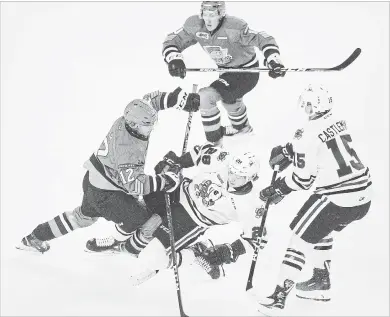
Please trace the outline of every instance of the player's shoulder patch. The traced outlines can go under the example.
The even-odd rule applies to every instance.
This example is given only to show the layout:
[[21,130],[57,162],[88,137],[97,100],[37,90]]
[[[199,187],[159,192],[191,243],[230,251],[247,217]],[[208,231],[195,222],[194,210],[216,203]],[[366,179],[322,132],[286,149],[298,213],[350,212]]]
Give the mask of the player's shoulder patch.
[[247,27],[247,23],[242,19],[233,16],[227,15],[226,15],[225,19],[225,23],[224,23],[226,28],[231,29],[238,30],[238,31],[243,29]]
[[186,20],[184,24],[184,28],[188,31],[192,33],[194,33],[198,31],[202,28],[203,22],[203,20],[198,17],[200,16],[196,15],[192,15],[194,16],[191,16]]
[[301,129],[297,129],[294,135],[294,139],[298,139],[297,140],[301,139],[301,138],[303,134],[304,130],[303,128]]

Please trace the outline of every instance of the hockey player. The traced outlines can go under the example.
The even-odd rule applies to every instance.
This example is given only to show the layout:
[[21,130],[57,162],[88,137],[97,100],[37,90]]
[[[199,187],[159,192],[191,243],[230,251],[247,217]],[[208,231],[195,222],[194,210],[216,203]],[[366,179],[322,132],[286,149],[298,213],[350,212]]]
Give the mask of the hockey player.
[[[253,223],[258,199],[253,190],[253,181],[257,179],[257,174],[259,166],[255,155],[249,152],[235,156],[209,143],[202,146],[197,146],[179,158],[173,152],[169,152],[155,168],[157,174],[169,167],[188,168],[197,165],[197,173],[192,179],[185,178],[180,186],[171,195],[171,207],[179,266],[182,260],[190,264],[194,262],[202,266],[211,277],[215,279],[220,276],[220,264],[234,262],[240,255],[246,253],[244,241],[238,240],[231,244],[224,244],[216,247],[216,252],[206,252],[207,248],[211,246],[207,241],[194,245],[196,241],[202,241],[201,236],[212,226],[226,225],[232,223],[242,223],[236,227],[238,234],[243,233],[244,237],[251,239]],[[169,231],[167,225],[164,193],[152,193],[143,197],[149,209],[163,218],[163,223],[154,233],[155,239],[138,251],[140,261],[144,261],[145,269],[142,275],[154,274],[158,270],[171,266]],[[129,247],[129,241],[120,243],[119,251],[134,253]],[[245,195],[245,198],[240,200],[240,195]]]
[[[281,69],[285,67],[280,58],[279,48],[274,38],[266,33],[251,30],[245,21],[235,17],[226,15],[225,1],[204,1],[201,5],[200,15],[193,15],[186,20],[182,28],[175,32],[168,35],[163,43],[163,54],[164,60],[168,65],[169,73],[173,76],[184,78],[186,74],[186,67],[182,53],[187,48],[197,43],[207,52],[219,68],[227,69],[210,86],[199,90],[200,100],[200,110],[204,129],[207,141],[217,144],[222,143],[222,138],[225,134],[229,136],[240,133],[248,133],[252,131],[247,115],[246,106],[243,101],[243,96],[249,92],[257,85],[259,78],[259,73],[251,73],[247,72],[237,73],[229,72],[229,68],[237,67],[248,68],[260,66],[255,51],[255,46],[264,54],[264,63],[270,69],[269,74],[272,78],[283,77],[286,73]],[[221,101],[228,114],[231,126],[221,127],[220,111],[217,107],[217,101]]]
[[[292,236],[284,257],[276,287],[272,295],[260,301],[259,311],[265,314],[271,314],[270,310],[280,314],[284,308],[287,296],[295,285],[298,297],[308,299],[329,301],[331,252],[334,233],[340,231],[354,221],[362,219],[368,212],[371,202],[371,179],[369,169],[359,158],[357,152],[352,145],[352,136],[346,120],[332,115],[333,98],[323,86],[309,86],[301,95],[299,99],[299,107],[308,117],[307,125],[303,128],[296,131],[293,141],[283,146],[277,146],[271,151],[270,163],[271,167],[279,164],[281,172],[293,163],[292,169],[286,172],[286,177],[276,179],[274,184],[261,190],[260,197],[263,201],[269,199],[271,204],[277,204],[287,195],[296,190],[307,190],[316,182],[315,190],[299,211],[291,223]],[[310,252],[315,259],[312,279],[296,284],[296,280],[305,263],[305,252]]]
[[[83,180],[83,189],[84,195],[81,205],[70,212],[64,212],[50,220],[39,225],[28,235],[23,238],[17,249],[44,252],[49,250],[50,246],[47,241],[63,236],[79,228],[88,227],[97,221],[100,216],[115,223],[117,230],[128,236],[133,235],[136,229],[146,222],[156,227],[161,223],[161,218],[148,212],[138,202],[138,196],[156,192],[172,192],[179,184],[178,174],[171,171],[153,176],[144,174],[144,167],[150,135],[157,120],[158,110],[174,107],[189,111],[197,111],[199,104],[198,94],[188,94],[177,88],[174,92],[170,93],[153,92],[144,97],[147,99],[135,99],[127,105],[122,116],[115,121],[99,148],[83,165],[87,170]],[[90,242],[90,249],[99,247],[94,240]],[[146,231],[145,235],[152,234]],[[147,229],[152,226],[146,225]],[[133,244],[138,243],[135,239]],[[102,245],[106,241],[101,241]]]

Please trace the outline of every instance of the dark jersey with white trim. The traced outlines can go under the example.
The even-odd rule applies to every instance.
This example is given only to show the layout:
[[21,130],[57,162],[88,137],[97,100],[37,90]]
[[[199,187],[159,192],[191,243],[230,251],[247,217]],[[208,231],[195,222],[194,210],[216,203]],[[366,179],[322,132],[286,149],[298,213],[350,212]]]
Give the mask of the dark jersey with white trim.
[[369,169],[359,158],[356,146],[356,141],[353,137],[345,119],[335,117],[331,111],[323,116],[315,120],[310,120],[305,127],[296,131],[292,142],[294,153],[293,167],[286,176],[286,182],[289,187],[295,190],[307,190],[315,183],[316,187],[314,192],[320,194],[325,194],[335,203],[341,206],[351,206],[360,205],[368,202],[371,198],[370,192],[371,180]]
[[279,48],[274,38],[265,32],[252,31],[244,20],[231,16],[226,15],[217,29],[212,32],[208,31],[203,20],[197,14],[188,18],[185,22],[183,27],[175,32],[168,35],[163,43],[163,54],[165,62],[168,55],[173,52],[181,52],[194,44],[199,43],[205,51],[219,67],[250,67],[255,65],[258,61],[254,47],[258,47],[263,54],[265,58],[274,53],[279,53]]

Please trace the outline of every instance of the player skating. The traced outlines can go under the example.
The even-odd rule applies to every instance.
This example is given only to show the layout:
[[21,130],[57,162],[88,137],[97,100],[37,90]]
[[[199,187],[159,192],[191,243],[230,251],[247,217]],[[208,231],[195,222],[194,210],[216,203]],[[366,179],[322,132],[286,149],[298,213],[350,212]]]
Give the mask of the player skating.
[[[285,306],[287,297],[295,285],[298,297],[302,298],[325,301],[330,299],[329,291],[331,286],[330,273],[331,253],[334,233],[340,231],[354,221],[362,219],[368,212],[371,202],[371,179],[369,169],[359,158],[357,152],[352,144],[353,137],[345,118],[335,116],[332,112],[333,98],[323,86],[309,86],[301,95],[299,99],[299,109],[305,113],[309,119],[306,126],[297,130],[291,143],[276,147],[272,151],[270,161],[271,168],[279,164],[281,172],[292,163],[293,167],[286,171],[286,177],[276,179],[273,185],[263,189],[260,193],[260,198],[265,201],[269,199],[272,204],[277,204],[287,195],[296,190],[309,190],[314,183],[316,184],[313,193],[299,211],[291,223],[292,236],[284,257],[276,287],[273,294],[259,302],[259,311],[265,314],[281,313]],[[305,263],[305,256],[309,251],[315,258],[312,278],[304,282],[296,283],[297,278]]]
[[[186,93],[178,88],[173,93],[155,92],[149,94],[143,99],[135,99],[127,105],[122,116],[116,120],[97,151],[85,162],[84,166],[87,170],[83,180],[83,197],[82,204],[70,212],[64,212],[52,219],[39,225],[28,235],[23,238],[18,248],[23,250],[38,251],[43,253],[49,250],[50,246],[47,241],[63,236],[79,228],[88,227],[97,221],[100,216],[114,222],[117,230],[128,237],[134,235],[137,229],[145,223],[157,226],[162,222],[160,217],[147,212],[145,208],[138,203],[138,196],[156,192],[171,192],[179,185],[179,179],[177,174],[171,171],[156,175],[145,175],[144,167],[150,135],[157,120],[158,110],[174,107],[189,111],[197,111],[199,104],[198,94]],[[132,242],[132,248],[137,248],[137,243],[142,243],[143,236],[140,236],[140,242],[136,238]],[[98,247],[95,240],[90,242],[90,248]],[[152,232],[148,231],[143,235],[150,236]],[[99,241],[104,244],[108,242]]]
[[[244,72],[240,73],[229,73],[229,68],[238,67],[247,68],[258,67],[259,63],[255,51],[255,46],[263,53],[265,65],[270,69],[269,74],[272,78],[283,77],[286,72],[282,72],[283,64],[280,58],[279,48],[274,38],[265,32],[259,32],[252,30],[244,20],[227,15],[224,1],[203,1],[201,6],[200,14],[189,17],[181,28],[177,31],[168,35],[163,43],[163,58],[168,65],[169,73],[173,76],[184,78],[186,74],[186,67],[182,52],[189,47],[197,43],[207,52],[219,68],[226,68],[226,72],[222,73],[210,86],[200,89],[200,110],[206,138],[209,142],[222,143],[223,135],[232,135],[240,133],[248,133],[253,131],[248,119],[246,106],[243,101],[243,97],[257,85],[259,78],[259,73]],[[217,104],[218,100],[222,103],[228,114],[231,126],[221,128],[221,116]]]

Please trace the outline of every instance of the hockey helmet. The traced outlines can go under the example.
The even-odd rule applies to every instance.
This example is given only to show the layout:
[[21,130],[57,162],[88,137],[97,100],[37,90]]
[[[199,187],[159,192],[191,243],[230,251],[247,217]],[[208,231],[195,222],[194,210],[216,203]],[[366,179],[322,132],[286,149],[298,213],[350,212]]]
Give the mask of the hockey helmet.
[[232,156],[229,161],[228,172],[228,180],[229,184],[233,187],[239,187],[244,185],[249,182],[254,181],[258,179],[258,174],[260,166],[258,159],[254,153],[250,152],[245,152],[245,153],[237,155]]
[[303,92],[300,96],[298,102],[298,106],[299,110],[305,112],[307,116],[311,119],[315,118],[331,110],[333,106],[333,99],[326,88],[321,85],[309,85]]
[[124,118],[127,125],[133,130],[143,135],[149,135],[152,130],[154,125],[158,118],[158,113],[156,109],[150,104],[150,102],[145,99],[135,99],[129,103],[126,107],[124,111]]
[[217,11],[218,14],[220,18],[224,17],[226,14],[226,6],[225,1],[203,1],[201,4],[201,8],[200,17],[204,16],[203,15],[203,11]]

